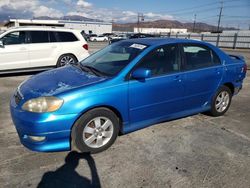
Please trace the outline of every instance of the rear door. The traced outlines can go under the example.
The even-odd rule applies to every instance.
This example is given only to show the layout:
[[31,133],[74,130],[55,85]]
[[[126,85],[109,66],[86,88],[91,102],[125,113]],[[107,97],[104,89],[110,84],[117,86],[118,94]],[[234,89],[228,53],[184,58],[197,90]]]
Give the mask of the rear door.
[[181,61],[177,45],[166,45],[151,51],[134,69],[145,68],[151,70],[152,77],[148,78],[144,80],[136,80],[131,78],[129,82],[129,108],[130,120],[131,124],[143,123],[140,125],[143,125],[161,120],[183,110],[183,100],[184,92],[182,72],[180,70],[180,65]]
[[29,32],[30,42],[30,50],[29,54],[30,58],[30,66],[33,67],[40,67],[55,66],[57,62],[56,61],[58,60],[56,60],[59,49],[59,48],[56,42],[50,41],[51,40],[56,40],[52,33],[48,31],[31,31]]
[[29,67],[29,56],[28,54],[29,50],[29,46],[27,43],[27,33],[24,31],[14,31],[9,33],[8,33],[0,39],[2,41],[3,41],[4,46],[0,48],[0,71],[5,70],[11,70],[27,68]]
[[182,45],[181,49],[184,59],[184,63],[185,77],[184,81],[185,89],[185,105],[187,109],[193,109],[205,107],[210,103],[211,99],[219,84],[222,78],[223,68],[219,58],[215,52],[206,45],[198,44],[192,44],[188,43]]

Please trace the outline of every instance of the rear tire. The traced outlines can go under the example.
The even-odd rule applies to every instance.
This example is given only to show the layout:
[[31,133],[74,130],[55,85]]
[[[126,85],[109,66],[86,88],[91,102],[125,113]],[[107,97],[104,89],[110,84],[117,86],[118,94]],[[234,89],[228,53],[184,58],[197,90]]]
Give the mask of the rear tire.
[[224,86],[224,85],[220,87],[214,96],[212,100],[211,108],[210,113],[212,116],[216,116],[215,117],[224,115],[226,113],[230,106],[232,97],[232,93],[230,89],[226,86]]
[[80,117],[74,125],[72,131],[71,135],[72,139],[72,148],[76,148],[79,152],[85,152],[96,153],[101,152],[109,148],[115,141],[119,132],[119,120],[115,114],[115,113],[110,110],[106,108],[97,108],[87,112]]
[[70,64],[74,64],[77,63],[77,60],[75,56],[71,54],[63,54],[65,55],[61,55],[58,60],[57,63],[58,64],[55,66],[60,67]]

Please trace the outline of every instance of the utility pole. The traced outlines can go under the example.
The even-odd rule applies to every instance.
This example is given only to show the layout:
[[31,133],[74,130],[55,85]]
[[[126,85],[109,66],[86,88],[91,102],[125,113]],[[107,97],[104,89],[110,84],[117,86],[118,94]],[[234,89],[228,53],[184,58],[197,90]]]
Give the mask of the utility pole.
[[196,23],[196,14],[194,14],[194,19],[193,28],[193,32],[194,34]]
[[138,13],[137,20],[137,30],[139,34],[140,32],[140,21],[144,21],[144,17],[145,17],[142,13]]
[[221,19],[223,8],[223,0],[221,2],[221,4],[219,16],[218,23],[217,30],[218,34],[220,30],[220,25]]

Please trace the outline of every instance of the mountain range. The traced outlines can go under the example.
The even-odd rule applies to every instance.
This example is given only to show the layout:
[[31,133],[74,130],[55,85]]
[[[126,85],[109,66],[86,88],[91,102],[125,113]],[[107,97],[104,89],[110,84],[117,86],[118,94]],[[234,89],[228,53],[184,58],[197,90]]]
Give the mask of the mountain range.
[[[157,21],[141,22],[139,25],[140,28],[187,28],[189,32],[190,31],[193,31],[194,23],[183,23],[179,21],[175,20],[155,20]],[[214,32],[217,30],[217,26],[212,25],[201,22],[197,22],[195,25],[195,29],[194,27],[195,32],[203,32],[207,31]],[[114,23],[113,26],[113,30],[122,31],[133,31],[134,26],[135,27],[139,27],[137,23],[123,23],[125,24]],[[220,30],[224,30],[224,29],[228,30],[232,30],[236,28],[229,28],[221,27]]]

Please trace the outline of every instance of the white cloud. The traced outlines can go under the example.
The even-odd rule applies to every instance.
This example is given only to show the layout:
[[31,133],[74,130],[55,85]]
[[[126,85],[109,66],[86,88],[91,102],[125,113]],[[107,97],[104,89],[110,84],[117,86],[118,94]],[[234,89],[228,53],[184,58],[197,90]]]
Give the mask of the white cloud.
[[41,5],[42,6],[37,7],[35,11],[33,13],[35,14],[32,14],[36,17],[43,16],[55,17],[59,18],[57,17],[61,17],[64,15],[61,12],[52,8],[49,8],[45,6]]
[[0,8],[4,9],[2,8],[17,10],[25,10],[34,9],[39,4],[37,0],[29,1],[31,0],[22,0],[18,1],[12,0],[1,0],[0,3]]
[[76,15],[85,17],[89,18],[92,17],[88,14],[83,12],[71,11],[73,12],[68,12],[67,15],[70,16]]
[[164,19],[167,20],[172,20],[173,18],[173,16],[164,14],[158,14],[150,12],[148,13],[143,14],[145,15],[145,19],[147,20],[147,19],[151,21],[154,20]]
[[122,14],[129,16],[137,16],[137,13],[130,11],[123,11]]
[[77,0],[79,1],[75,4],[78,6],[80,7],[78,8],[91,8],[92,6],[92,4],[84,0]]
[[[46,3],[42,0],[0,0],[0,15],[6,15],[10,17],[16,17],[23,18],[21,17],[29,18],[43,16],[56,17],[60,17],[64,15],[76,15],[83,16],[89,18],[102,20],[106,21],[125,22],[137,22],[137,12],[129,10],[122,10],[115,8],[99,8],[95,7],[92,3],[88,2],[88,0],[60,0],[60,5],[58,0],[47,0]],[[172,15],[161,14],[149,12],[144,13],[145,17],[145,21],[149,21],[163,19],[173,19]],[[68,11],[64,12],[60,11],[62,6],[65,6]]]
[[63,16],[63,13],[60,11],[53,8],[48,7],[44,5],[41,5],[41,2],[38,0],[18,0],[20,1],[14,0],[0,0],[0,12],[6,12],[12,15],[16,15],[16,17],[22,17],[24,14],[37,17],[39,16],[43,16],[58,17]]

